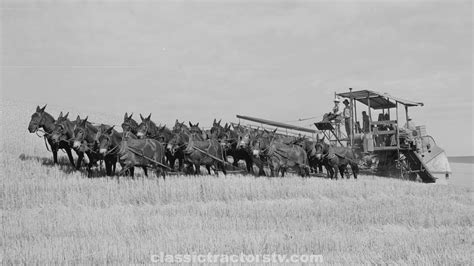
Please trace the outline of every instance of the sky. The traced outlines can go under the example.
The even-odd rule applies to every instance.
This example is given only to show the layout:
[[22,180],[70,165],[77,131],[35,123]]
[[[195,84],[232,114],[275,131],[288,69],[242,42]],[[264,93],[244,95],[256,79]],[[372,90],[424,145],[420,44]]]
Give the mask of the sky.
[[[92,121],[95,112],[148,114],[158,123],[172,125],[176,119],[210,125],[214,118],[236,122],[235,114],[247,115],[284,122],[307,117],[320,117],[331,109],[335,92],[346,92],[348,88],[380,91],[411,100],[423,102],[426,106],[410,108],[410,114],[416,123],[427,127],[428,132],[450,156],[474,155],[473,132],[472,1],[166,1],[63,1],[3,0],[1,4],[1,98],[31,104],[32,111],[38,105],[47,104],[85,110]],[[307,128],[314,121],[290,122]]]

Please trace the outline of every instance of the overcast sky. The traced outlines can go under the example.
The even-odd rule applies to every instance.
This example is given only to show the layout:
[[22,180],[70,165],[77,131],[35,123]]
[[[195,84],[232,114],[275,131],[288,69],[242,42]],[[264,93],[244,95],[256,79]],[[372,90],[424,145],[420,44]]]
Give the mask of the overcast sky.
[[[235,113],[288,122],[303,117],[319,116],[331,109],[334,92],[345,92],[347,88],[370,89],[425,103],[425,107],[412,108],[411,115],[418,124],[425,124],[429,132],[450,155],[473,155],[472,1],[304,1],[217,1],[213,2],[101,1],[51,1],[2,1],[1,97],[5,99],[29,102],[33,111],[37,104],[48,104],[87,110],[93,120],[93,111],[122,114],[126,111],[138,113],[152,113],[155,122],[171,124],[175,119],[197,121],[204,125],[211,123],[213,118],[221,118],[225,121],[236,121]],[[308,126],[308,121],[294,124]]]

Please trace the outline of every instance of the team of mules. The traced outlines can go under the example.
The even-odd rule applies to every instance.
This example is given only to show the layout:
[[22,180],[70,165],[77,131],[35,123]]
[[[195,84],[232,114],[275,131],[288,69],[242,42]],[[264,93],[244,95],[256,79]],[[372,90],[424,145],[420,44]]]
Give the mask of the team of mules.
[[[218,170],[226,174],[228,169],[240,169],[239,161],[244,161],[247,173],[256,175],[283,176],[289,168],[305,178],[312,172],[321,172],[324,165],[330,178],[344,177],[349,164],[355,179],[358,172],[357,160],[358,156],[350,149],[342,147],[335,147],[325,143],[323,139],[312,141],[306,138],[297,138],[281,135],[274,131],[261,130],[228,123],[224,125],[214,119],[211,129],[203,130],[196,124],[176,121],[172,129],[154,123],[151,119],[151,113],[147,118],[140,115],[141,124],[134,120],[132,116],[125,113],[121,132],[117,131],[114,126],[102,124],[98,125],[89,122],[87,117],[83,119],[79,116],[73,121],[61,112],[57,119],[45,111],[46,106],[41,108],[38,106],[30,121],[28,128],[30,133],[42,132],[53,154],[54,164],[58,163],[57,157],[58,149],[64,149],[72,166],[79,170],[86,154],[88,159],[87,172],[91,177],[93,167],[104,161],[106,173],[109,177],[116,173],[116,163],[121,164],[121,170],[117,175],[129,175],[133,177],[135,167],[141,167],[147,177],[149,168],[154,170],[157,176],[164,176],[168,172],[188,173],[197,175],[201,173],[201,166],[205,166],[209,175],[212,171],[218,176]],[[72,149],[77,155],[77,162],[73,160]],[[232,157],[232,164],[228,159]]]

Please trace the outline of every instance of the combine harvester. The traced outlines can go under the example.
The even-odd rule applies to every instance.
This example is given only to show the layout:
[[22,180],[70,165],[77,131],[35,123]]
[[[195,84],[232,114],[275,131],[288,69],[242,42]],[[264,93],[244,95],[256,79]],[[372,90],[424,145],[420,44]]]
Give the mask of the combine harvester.
[[[437,145],[432,136],[428,135],[424,125],[418,126],[411,124],[408,112],[410,107],[421,107],[424,103],[407,100],[392,96],[386,93],[380,93],[368,90],[353,91],[349,88],[349,92],[336,93],[335,97],[348,100],[350,109],[350,132],[349,136],[343,133],[344,121],[322,121],[314,124],[318,129],[322,131],[333,144],[350,147],[363,155],[362,163],[379,175],[397,177],[404,179],[417,180],[427,183],[445,183],[452,172],[445,151]],[[364,117],[359,122],[357,115],[357,103],[361,103],[366,114],[365,121],[366,126],[361,128],[360,124],[364,125]],[[404,114],[405,125],[400,125],[400,118]],[[378,120],[372,119],[373,113],[379,113]]]
[[[423,106],[423,103],[406,100],[389,95],[368,90],[354,91],[351,88],[349,92],[334,94],[339,99],[348,99],[350,108],[350,126],[351,134],[347,135],[343,133],[344,129],[344,122],[340,117],[330,121],[323,121],[315,123],[317,130],[297,126],[279,122],[237,114],[236,118],[258,123],[260,127],[271,126],[277,127],[282,135],[298,137],[304,136],[316,139],[316,135],[324,134],[326,141],[337,146],[351,147],[360,157],[359,164],[361,168],[378,175],[399,178],[428,183],[445,183],[452,172],[445,151],[437,145],[433,138],[426,131],[426,126],[416,126],[410,123],[408,112],[410,107]],[[365,132],[361,126],[365,121],[358,121],[357,112],[357,102],[362,104],[367,114]],[[404,113],[405,125],[400,125],[400,113]],[[375,113],[384,118],[375,121],[371,118]]]

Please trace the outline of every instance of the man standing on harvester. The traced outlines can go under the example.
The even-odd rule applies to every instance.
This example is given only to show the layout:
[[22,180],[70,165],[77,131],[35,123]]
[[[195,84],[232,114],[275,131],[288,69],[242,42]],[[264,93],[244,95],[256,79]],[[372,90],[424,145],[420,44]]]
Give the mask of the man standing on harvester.
[[350,138],[351,130],[350,124],[351,116],[351,110],[349,104],[349,102],[346,98],[343,102],[345,106],[343,110],[342,115],[344,120],[346,133],[348,139]]

